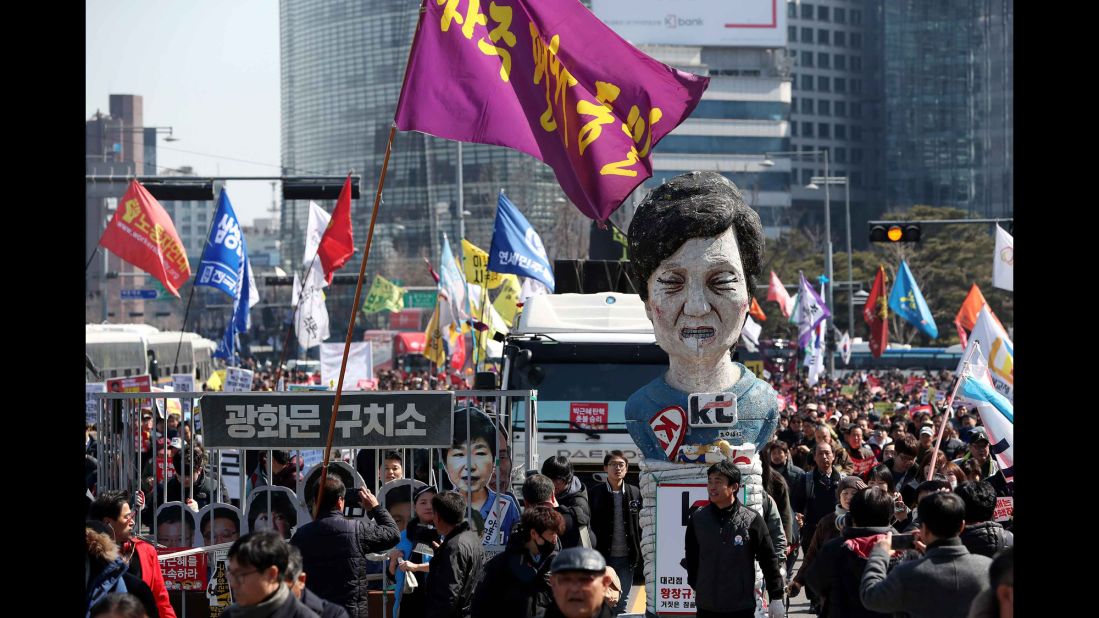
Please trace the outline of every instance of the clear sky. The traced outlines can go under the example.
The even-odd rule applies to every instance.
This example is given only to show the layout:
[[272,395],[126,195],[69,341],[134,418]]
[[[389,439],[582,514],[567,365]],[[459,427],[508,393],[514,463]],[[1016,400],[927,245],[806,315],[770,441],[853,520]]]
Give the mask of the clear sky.
[[[278,176],[280,171],[279,8],[278,0],[86,0],[86,120],[98,109],[109,112],[108,94],[143,95],[145,126],[172,126],[177,142],[158,142],[157,166],[165,167],[192,166],[198,175],[247,176]],[[273,199],[270,182],[233,180],[226,187],[241,224],[250,224],[254,218],[267,216]]]

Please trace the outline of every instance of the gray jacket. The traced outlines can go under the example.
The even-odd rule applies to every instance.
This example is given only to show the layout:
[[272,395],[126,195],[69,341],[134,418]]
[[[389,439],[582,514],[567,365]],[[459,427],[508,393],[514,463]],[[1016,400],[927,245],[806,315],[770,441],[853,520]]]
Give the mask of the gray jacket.
[[966,618],[974,598],[989,587],[989,568],[991,561],[988,557],[971,554],[957,537],[936,542],[920,559],[901,563],[887,573],[890,554],[880,547],[874,546],[863,573],[859,590],[862,603],[869,610],[885,613],[903,613],[913,618]]
[[786,554],[787,541],[779,509],[775,501],[771,496],[764,492],[763,495],[764,500],[762,505],[764,518],[772,541],[773,551],[780,566],[780,569],[784,569]]

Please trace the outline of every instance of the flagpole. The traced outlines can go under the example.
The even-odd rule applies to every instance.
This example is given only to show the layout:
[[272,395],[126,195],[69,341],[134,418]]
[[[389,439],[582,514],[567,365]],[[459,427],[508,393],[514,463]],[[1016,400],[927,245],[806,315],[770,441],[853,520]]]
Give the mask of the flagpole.
[[979,348],[979,344],[975,342],[965,353],[961,370],[955,378],[955,382],[950,395],[944,405],[944,409],[943,420],[940,425],[935,442],[926,480],[931,480],[933,476],[935,468],[935,464],[939,450],[940,444],[945,431],[946,424],[949,420],[949,416],[957,392],[965,376],[972,358],[973,350]]

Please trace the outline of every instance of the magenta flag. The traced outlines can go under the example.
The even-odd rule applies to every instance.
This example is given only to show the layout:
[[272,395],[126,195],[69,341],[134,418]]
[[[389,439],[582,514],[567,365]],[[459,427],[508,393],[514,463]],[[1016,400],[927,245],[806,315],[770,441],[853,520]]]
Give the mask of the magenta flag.
[[452,140],[506,146],[529,154],[551,166],[564,192],[586,216],[604,221],[638,185],[652,175],[651,154],[653,147],[694,110],[710,79],[673,69],[636,50],[576,0],[427,0],[417,29],[395,119],[398,130],[413,130]]

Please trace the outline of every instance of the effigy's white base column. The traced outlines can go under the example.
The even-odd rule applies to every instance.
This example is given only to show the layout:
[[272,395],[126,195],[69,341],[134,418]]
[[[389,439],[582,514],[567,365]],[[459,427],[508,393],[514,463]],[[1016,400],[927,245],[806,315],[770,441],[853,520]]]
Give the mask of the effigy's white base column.
[[[675,463],[652,459],[645,459],[640,462],[640,488],[644,507],[640,510],[641,546],[646,585],[646,612],[647,616],[678,615],[694,612],[694,594],[687,584],[686,571],[679,564],[685,555],[684,544],[687,511],[693,504],[708,502],[706,471],[712,464]],[[742,476],[742,488],[737,499],[762,515],[762,469],[753,444],[734,446],[732,457]],[[756,604],[756,617],[766,618],[764,595],[758,593],[763,587],[762,571],[757,563],[753,563],[755,572]]]

